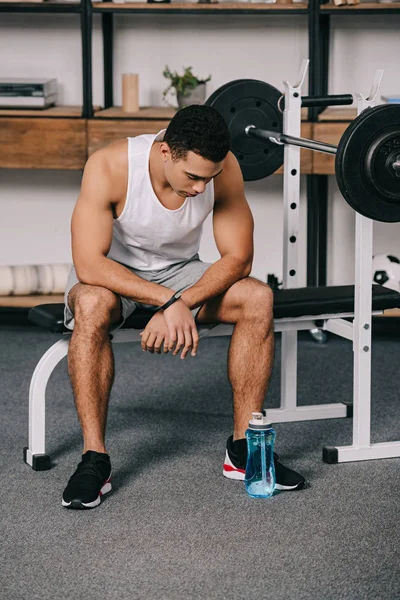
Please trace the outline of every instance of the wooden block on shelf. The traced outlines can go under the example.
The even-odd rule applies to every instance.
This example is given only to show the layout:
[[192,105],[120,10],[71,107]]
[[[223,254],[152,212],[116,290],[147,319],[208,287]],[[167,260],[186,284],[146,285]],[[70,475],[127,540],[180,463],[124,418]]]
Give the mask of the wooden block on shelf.
[[[312,174],[313,170],[313,162],[314,158],[313,156],[314,152],[310,150],[302,149],[300,151],[300,173],[303,175]],[[312,135],[312,123],[302,123],[301,128],[301,137],[309,139]],[[283,174],[283,167],[274,173],[277,174]]]
[[42,304],[47,304],[64,303],[64,295],[44,295],[22,296],[0,296],[0,307],[13,308],[30,308]]
[[[324,122],[314,124],[313,131],[313,139],[331,144],[337,145],[344,132],[348,126],[349,123],[341,122]],[[335,174],[335,156],[319,152],[313,152],[313,174]]]
[[119,139],[123,139],[127,137],[133,137],[144,134],[157,133],[168,126],[169,120],[112,120],[94,119],[88,121],[88,154],[89,156],[101,148]]
[[80,119],[62,119],[14,118],[0,119],[0,168],[37,169],[65,169],[70,170],[83,169],[87,157],[86,120]]

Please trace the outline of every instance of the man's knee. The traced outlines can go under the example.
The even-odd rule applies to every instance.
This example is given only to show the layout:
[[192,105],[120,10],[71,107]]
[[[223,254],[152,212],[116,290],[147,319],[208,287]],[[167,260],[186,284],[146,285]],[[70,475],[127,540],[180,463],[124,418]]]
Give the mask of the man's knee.
[[272,320],[273,314],[273,291],[267,284],[249,277],[243,280],[242,293],[242,308],[244,315],[265,320]]
[[105,288],[98,286],[93,286],[79,283],[74,286],[69,295],[69,304],[75,318],[75,322],[95,322],[101,325],[116,321],[120,316],[120,301],[117,295]]

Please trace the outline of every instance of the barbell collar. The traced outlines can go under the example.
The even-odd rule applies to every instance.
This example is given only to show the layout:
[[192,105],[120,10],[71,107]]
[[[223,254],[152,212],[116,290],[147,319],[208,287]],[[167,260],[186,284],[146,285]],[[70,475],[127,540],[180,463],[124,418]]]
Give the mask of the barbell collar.
[[337,150],[337,146],[313,140],[302,138],[298,138],[274,131],[270,131],[258,128],[253,125],[248,125],[245,129],[246,134],[251,137],[268,141],[281,145],[286,144],[298,146],[315,151],[336,155]]
[[400,156],[398,156],[396,160],[396,161],[391,164],[392,169],[395,171],[396,177],[400,177]]

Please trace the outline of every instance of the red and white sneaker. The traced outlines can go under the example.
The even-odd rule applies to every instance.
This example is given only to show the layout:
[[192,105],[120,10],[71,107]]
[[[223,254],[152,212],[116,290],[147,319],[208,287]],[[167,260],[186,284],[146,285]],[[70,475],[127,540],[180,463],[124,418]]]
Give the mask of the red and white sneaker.
[[[245,438],[233,441],[233,436],[230,436],[227,441],[225,460],[223,467],[223,475],[229,479],[240,480],[244,480],[247,458],[247,443]],[[292,470],[284,466],[279,460],[278,455],[274,453],[274,461],[276,477],[276,484],[275,489],[283,491],[301,490],[304,487],[305,481],[304,477]]]

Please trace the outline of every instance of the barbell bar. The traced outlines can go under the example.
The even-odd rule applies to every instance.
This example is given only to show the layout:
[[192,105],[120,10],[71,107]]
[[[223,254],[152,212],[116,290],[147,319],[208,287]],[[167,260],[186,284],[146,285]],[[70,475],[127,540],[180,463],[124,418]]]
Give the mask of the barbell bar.
[[337,150],[337,146],[317,141],[304,138],[300,138],[257,128],[253,125],[248,125],[245,129],[246,134],[249,136],[269,141],[273,143],[293,145],[312,150],[330,154],[336,154]]
[[312,150],[335,155],[335,170],[338,186],[344,198],[353,209],[367,217],[382,222],[400,222],[400,104],[381,105],[366,109],[348,125],[337,146],[318,141],[290,136],[283,134],[282,114],[277,106],[282,94],[273,86],[257,80],[237,80],[224,85],[213,93],[206,103],[219,111],[227,123],[232,138],[232,150],[239,162],[245,181],[261,179],[273,173],[284,163],[283,144],[292,144]]

